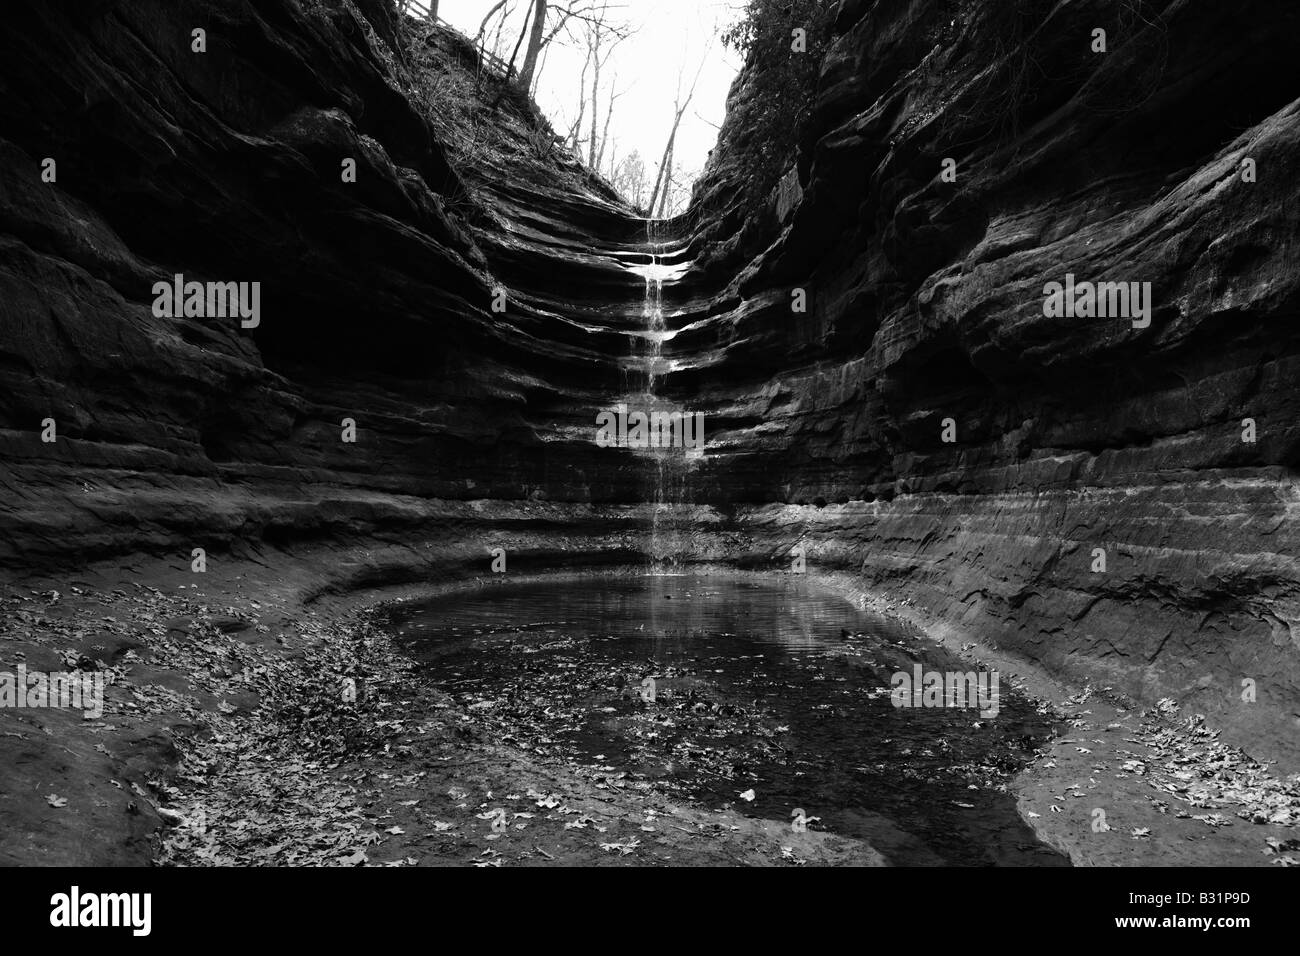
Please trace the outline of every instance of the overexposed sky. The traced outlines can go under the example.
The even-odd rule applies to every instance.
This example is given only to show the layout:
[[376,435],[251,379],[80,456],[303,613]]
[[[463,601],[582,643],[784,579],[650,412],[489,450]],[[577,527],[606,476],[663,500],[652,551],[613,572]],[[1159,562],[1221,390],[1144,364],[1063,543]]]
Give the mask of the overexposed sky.
[[[683,117],[675,145],[676,164],[689,171],[701,170],[723,119],[727,92],[741,62],[736,52],[723,48],[720,35],[738,17],[739,0],[609,0],[609,21],[627,24],[636,32],[618,46],[602,72],[602,88],[617,76],[616,90],[624,94],[617,100],[609,128],[610,147],[619,159],[638,149],[652,177],[657,169],[670,131],[679,70],[684,93],[704,57],[704,65],[691,105]],[[537,101],[559,134],[565,136],[577,115],[579,82],[586,57],[582,24],[573,23],[574,41],[560,33],[546,54],[537,93]],[[472,38],[494,0],[442,0],[439,15]],[[503,53],[507,60],[524,22],[529,0],[514,0],[515,10],[505,31],[510,40]],[[567,7],[573,0],[552,0],[552,6]],[[601,93],[601,121],[603,125],[606,92]],[[600,171],[608,172],[609,152]],[[580,0],[579,6],[591,6],[594,0]],[[520,48],[517,65],[522,65],[524,48]]]

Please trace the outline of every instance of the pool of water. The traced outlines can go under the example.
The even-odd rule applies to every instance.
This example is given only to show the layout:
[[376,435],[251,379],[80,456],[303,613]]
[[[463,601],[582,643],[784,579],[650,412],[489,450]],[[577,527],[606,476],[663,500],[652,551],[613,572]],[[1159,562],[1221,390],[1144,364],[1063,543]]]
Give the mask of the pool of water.
[[797,575],[688,574],[571,576],[489,587],[407,606],[392,621],[400,642],[421,664],[422,675],[453,696],[496,738],[544,757],[605,772],[610,779],[652,788],[706,807],[730,807],[746,815],[788,821],[797,808],[818,819],[814,827],[865,840],[897,865],[1067,865],[1064,857],[1037,841],[1016,812],[1005,784],[1053,730],[1051,717],[1000,681],[997,715],[989,718],[968,707],[897,707],[891,699],[891,678],[898,672],[971,672],[973,665]]

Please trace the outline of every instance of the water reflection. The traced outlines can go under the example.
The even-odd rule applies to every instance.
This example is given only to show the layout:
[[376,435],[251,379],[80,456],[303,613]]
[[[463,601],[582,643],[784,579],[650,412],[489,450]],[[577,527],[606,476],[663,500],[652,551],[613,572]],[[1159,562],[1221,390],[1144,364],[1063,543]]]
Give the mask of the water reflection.
[[[785,822],[794,808],[804,808],[832,832],[868,841],[896,864],[1063,865],[1064,859],[1039,843],[1019,818],[1005,784],[1052,727],[1031,702],[1004,692],[1000,714],[990,721],[962,708],[895,708],[889,698],[891,674],[920,664],[940,671],[969,670],[969,664],[797,576],[672,573],[634,576],[576,576],[485,589],[409,609],[396,626],[427,675],[478,716],[483,732],[575,766],[598,770],[683,798]],[[638,689],[647,676],[655,682],[656,701],[644,701]],[[751,803],[737,798],[751,789],[757,796]]]

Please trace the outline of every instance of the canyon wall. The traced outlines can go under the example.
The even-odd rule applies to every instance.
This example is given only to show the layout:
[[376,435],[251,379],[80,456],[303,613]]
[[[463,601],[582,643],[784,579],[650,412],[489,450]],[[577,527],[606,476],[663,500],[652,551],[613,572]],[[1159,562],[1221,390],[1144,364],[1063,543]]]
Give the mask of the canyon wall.
[[[807,123],[780,187],[758,196],[743,183],[756,146],[746,127],[763,61],[748,63],[692,210],[665,233],[689,244],[690,272],[667,289],[666,397],[706,415],[707,452],[679,486],[695,556],[784,569],[801,542],[811,569],[846,570],[927,610],[939,623],[1149,703],[1166,695],[1207,714],[1260,755],[1295,761],[1300,730],[1300,567],[1297,563],[1300,190],[1300,84],[1294,79],[1300,12],[1270,3],[846,0],[836,6]],[[0,53],[0,564],[10,572],[64,569],[144,553],[188,563],[191,547],[270,560],[283,551],[335,548],[334,577],[351,584],[485,566],[490,545],[514,548],[535,565],[640,557],[648,496],[645,461],[592,443],[594,413],[624,391],[641,307],[644,222],[560,150],[530,104],[480,74],[468,45],[445,29],[411,35],[382,0],[57,0],[9,4]],[[192,281],[260,281],[262,314],[255,329],[231,319],[155,316],[153,285],[179,274]],[[1045,315],[1043,287],[1076,280],[1152,283],[1151,320]],[[1256,681],[1258,704],[1241,701],[1245,679]],[[1107,30],[1107,52],[1093,52],[1095,28]]]
[[[59,568],[141,552],[187,559],[191,550],[288,548],[344,540],[450,548],[455,541],[485,559],[492,526],[508,536],[536,528],[619,536],[618,521],[590,505],[641,499],[643,475],[619,453],[591,443],[595,411],[621,387],[630,318],[609,303],[639,303],[644,284],[623,266],[640,260],[645,228],[614,193],[570,158],[530,102],[479,69],[472,47],[451,30],[399,23],[385,1],[235,0],[55,1],[10,4],[0,40],[0,374],[0,564],[14,569]],[[260,316],[254,328],[235,318],[155,316],[154,282],[260,282]],[[498,513],[453,504],[483,498],[517,503]],[[574,509],[530,505],[546,499],[578,503]],[[355,442],[344,441],[345,418],[356,422]],[[355,181],[345,181],[344,161],[355,160]]]
[[[700,501],[728,502],[751,559],[788,567],[793,546],[804,543],[810,566],[854,570],[870,585],[907,597],[965,632],[1149,703],[1165,695],[1208,715],[1257,752],[1294,760],[1300,750],[1300,419],[1300,83],[1295,77],[1300,10],[1272,3],[1070,2],[947,3],[851,0],[837,6],[811,112],[785,184],[756,200],[743,181],[754,150],[743,126],[749,90],[772,60],[752,59],[733,90],[730,117],[688,220],[698,260],[677,295],[673,349],[691,360],[672,387],[707,414],[710,458],[695,480]],[[1072,274],[1077,282],[1150,282],[1151,318],[1046,315],[1044,288]],[[1255,681],[1258,703],[1243,702],[1244,680]],[[807,312],[791,309],[796,289],[807,295]],[[1106,30],[1106,53],[1095,51],[1095,28]]]

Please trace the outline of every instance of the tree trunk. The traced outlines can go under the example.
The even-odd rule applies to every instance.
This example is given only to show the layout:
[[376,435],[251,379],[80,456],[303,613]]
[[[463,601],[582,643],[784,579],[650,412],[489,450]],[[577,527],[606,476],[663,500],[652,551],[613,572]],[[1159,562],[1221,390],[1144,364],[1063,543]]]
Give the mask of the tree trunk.
[[584,65],[579,84],[579,107],[577,119],[570,133],[571,140],[570,149],[577,158],[582,158],[578,145],[581,133],[581,126],[585,115],[586,105],[585,84],[588,68],[590,64],[590,52]]
[[439,0],[429,0],[428,4],[429,8],[429,21],[434,22],[438,21]]
[[[667,205],[668,195],[671,187],[673,156],[673,147],[670,139],[669,150],[666,157],[664,167],[660,169],[663,176],[663,187],[659,199],[659,209],[656,218],[663,219]],[[676,130],[674,127],[674,139]]]
[[593,52],[594,69],[591,87],[591,117],[592,135],[589,144],[587,164],[589,168],[596,169],[597,146],[597,125],[599,121],[598,100],[601,62],[600,55],[599,32],[596,31]]
[[655,205],[661,194],[661,186],[666,187],[666,172],[671,161],[676,133],[684,110],[678,110],[676,114],[660,165],[650,200],[650,211],[652,215]]
[[[606,149],[609,128],[616,97],[614,91],[617,84],[617,74],[615,74],[611,87],[607,111],[601,135],[600,145],[593,168],[599,171]],[[611,177],[612,175],[612,151],[611,153]]]
[[536,97],[541,75],[547,62],[550,48],[550,44],[544,44],[542,54],[539,60],[539,64],[534,73],[529,93],[535,100]]
[[[524,34],[522,31],[514,47],[506,68],[507,78],[509,74],[514,68],[515,61],[524,38]],[[534,3],[544,3],[546,0],[534,0]],[[499,95],[497,102],[501,99]],[[495,109],[496,103],[493,104]]]
[[580,158],[581,154],[579,144],[581,133],[581,125],[584,118],[586,101],[584,96],[580,103],[580,110],[577,118],[570,132],[570,147],[571,151],[576,157]]
[[548,0],[534,0],[533,7],[533,19],[523,66],[519,76],[519,84],[523,90],[528,91],[531,86],[532,79],[542,44]]

